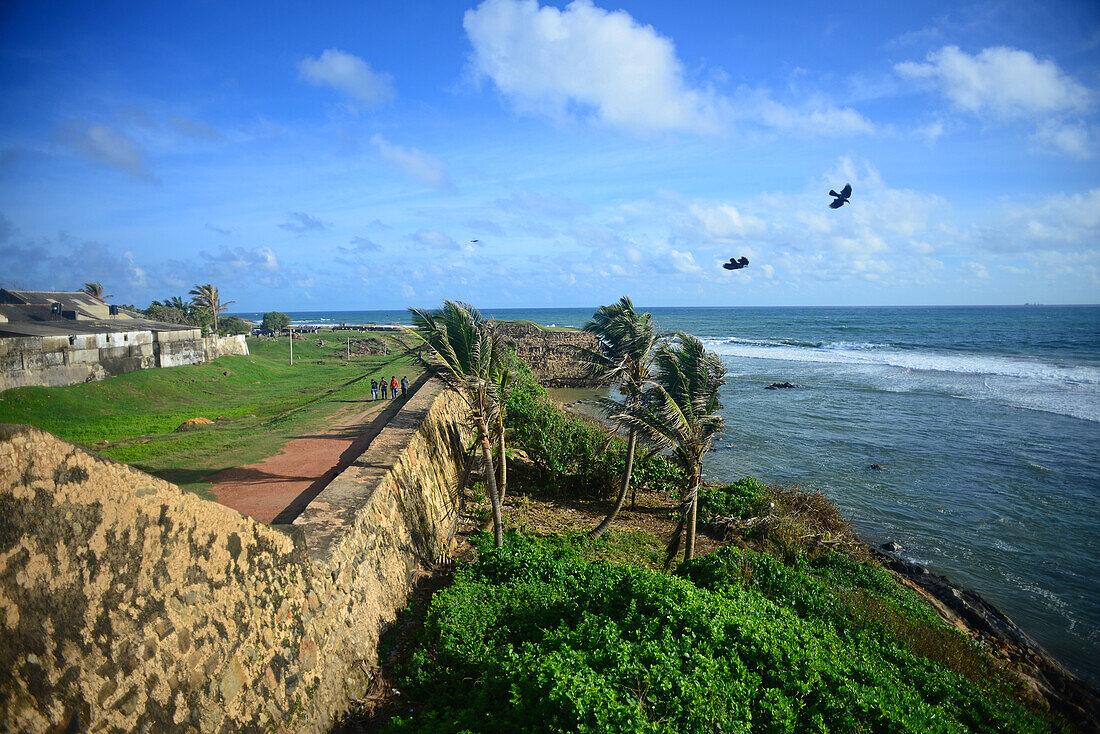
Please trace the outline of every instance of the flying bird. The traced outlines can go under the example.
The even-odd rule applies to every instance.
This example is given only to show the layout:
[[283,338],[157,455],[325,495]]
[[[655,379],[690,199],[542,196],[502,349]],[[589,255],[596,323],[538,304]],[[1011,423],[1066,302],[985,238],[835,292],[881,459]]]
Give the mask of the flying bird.
[[834,201],[829,204],[830,208],[836,209],[848,202],[852,192],[852,188],[849,182],[844,187],[839,194],[833,190],[828,191],[831,196],[836,197]]
[[473,243],[477,243],[480,241],[477,239],[475,239],[470,241]]
[[739,259],[731,257],[729,262],[723,263],[722,267],[728,270],[735,270],[745,268],[750,263],[747,257],[743,256]]

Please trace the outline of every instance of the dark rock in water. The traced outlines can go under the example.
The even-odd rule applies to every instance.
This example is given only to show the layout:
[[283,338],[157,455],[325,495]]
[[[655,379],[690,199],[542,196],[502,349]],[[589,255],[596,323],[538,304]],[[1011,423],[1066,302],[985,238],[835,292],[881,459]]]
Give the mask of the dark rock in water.
[[770,390],[787,389],[794,389],[800,386],[788,382],[778,383],[780,382],[775,382],[765,388]]
[[874,471],[885,471],[885,467],[877,463],[874,463],[870,465],[869,464],[868,469]]
[[880,548],[884,550],[892,553],[896,553],[903,550],[903,546],[895,541],[891,541],[882,544]]

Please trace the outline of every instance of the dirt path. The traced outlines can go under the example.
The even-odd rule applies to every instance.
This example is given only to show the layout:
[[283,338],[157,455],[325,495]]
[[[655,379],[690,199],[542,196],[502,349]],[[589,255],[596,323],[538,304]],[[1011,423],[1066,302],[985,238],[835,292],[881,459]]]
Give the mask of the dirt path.
[[[213,483],[210,489],[220,503],[267,524],[291,522],[313,498],[341,472],[369,448],[372,441],[405,403],[405,399],[399,398],[395,400],[364,401],[330,419],[331,423],[316,434],[300,436],[285,444],[280,453],[253,464],[225,470],[209,478]],[[410,387],[410,396],[418,390],[427,379],[423,374]]]

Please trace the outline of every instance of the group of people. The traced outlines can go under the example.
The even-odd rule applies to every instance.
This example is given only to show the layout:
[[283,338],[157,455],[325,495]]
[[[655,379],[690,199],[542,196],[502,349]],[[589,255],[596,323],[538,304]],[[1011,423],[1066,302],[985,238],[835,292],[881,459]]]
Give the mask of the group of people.
[[371,386],[372,400],[378,400],[381,395],[381,399],[396,399],[399,395],[398,391],[400,388],[400,395],[403,399],[408,397],[409,382],[407,378],[403,376],[399,382],[395,376],[392,376],[389,384],[384,377],[381,380],[371,379]]

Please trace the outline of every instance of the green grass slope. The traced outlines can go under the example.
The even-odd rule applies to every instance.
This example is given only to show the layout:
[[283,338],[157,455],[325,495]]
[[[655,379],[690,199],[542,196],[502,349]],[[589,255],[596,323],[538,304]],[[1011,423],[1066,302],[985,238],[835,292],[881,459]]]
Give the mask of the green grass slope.
[[[285,442],[301,432],[323,430],[323,421],[340,411],[370,399],[369,379],[406,375],[412,380],[420,371],[398,340],[388,336],[393,350],[386,356],[353,356],[349,364],[340,336],[321,335],[324,346],[317,345],[318,337],[294,340],[295,364],[289,364],[289,339],[263,340],[249,339],[250,356],[227,356],[206,364],[139,371],[97,382],[61,388],[23,387],[0,393],[0,422],[29,424],[199,492],[206,486],[202,479],[221,470],[257,461],[278,451]],[[187,420],[201,416],[216,423],[183,433],[175,430]]]

